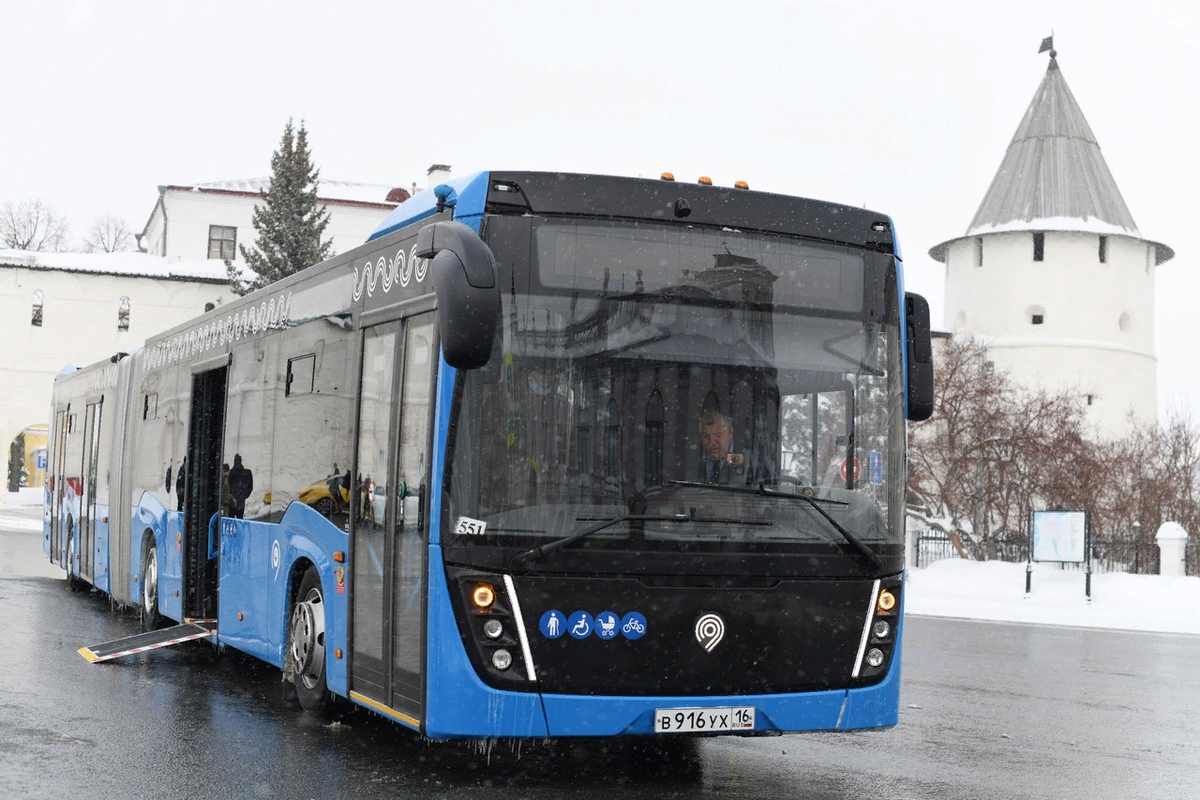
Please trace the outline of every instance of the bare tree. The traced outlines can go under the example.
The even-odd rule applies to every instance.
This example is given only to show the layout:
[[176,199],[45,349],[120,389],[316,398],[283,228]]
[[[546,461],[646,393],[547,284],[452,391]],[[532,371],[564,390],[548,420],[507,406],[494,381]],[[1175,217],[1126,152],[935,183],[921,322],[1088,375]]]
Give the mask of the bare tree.
[[969,339],[951,339],[938,361],[935,412],[929,421],[912,427],[909,486],[914,507],[909,512],[929,527],[945,532],[964,556],[990,559],[1010,555],[1003,549],[1026,542],[1030,510],[1061,504],[1078,506],[1101,479],[1102,466],[1094,445],[1086,439],[1083,406],[1072,394],[1024,390],[1006,376],[989,368],[981,344]]
[[58,215],[51,205],[38,198],[17,203],[7,202],[0,208],[0,241],[9,249],[59,252],[65,249],[67,229],[66,219]]
[[125,220],[113,215],[105,215],[94,220],[92,227],[88,234],[84,239],[83,249],[84,253],[94,253],[101,252],[108,253],[129,251],[133,249],[133,236]]
[[983,346],[970,339],[951,339],[938,356],[935,411],[931,419],[910,428],[909,514],[926,527],[946,534],[964,558],[1023,560],[1029,540],[1032,511],[1061,507],[1089,512],[1096,558],[1132,565],[1138,556],[1137,544],[1148,544],[1161,523],[1174,520],[1190,531],[1200,530],[1200,429],[1188,414],[1176,413],[1164,424],[1132,424],[1130,434],[1114,441],[1091,438],[1082,399],[1070,392],[1033,391],[1019,387],[1005,375],[988,368]]

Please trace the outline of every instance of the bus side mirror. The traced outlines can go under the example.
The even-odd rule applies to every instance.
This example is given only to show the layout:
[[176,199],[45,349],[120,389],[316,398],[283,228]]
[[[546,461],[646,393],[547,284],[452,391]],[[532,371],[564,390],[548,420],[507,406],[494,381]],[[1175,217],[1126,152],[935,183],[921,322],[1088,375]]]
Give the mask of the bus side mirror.
[[907,417],[910,421],[923,421],[930,417],[934,408],[934,378],[929,308],[924,296],[912,293],[906,293],[905,309],[906,313]]
[[440,337],[444,358],[450,366],[460,369],[473,369],[483,366],[489,359],[500,316],[500,296],[494,256],[475,231],[461,222],[443,221],[423,227],[418,234],[416,255],[430,260],[430,271],[438,300]]

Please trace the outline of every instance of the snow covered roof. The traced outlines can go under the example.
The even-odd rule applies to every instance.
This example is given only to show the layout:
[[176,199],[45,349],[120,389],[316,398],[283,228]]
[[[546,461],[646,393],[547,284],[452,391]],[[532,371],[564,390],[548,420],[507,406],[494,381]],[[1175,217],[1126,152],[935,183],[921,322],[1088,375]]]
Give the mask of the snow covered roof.
[[[1074,231],[1142,237],[1102,155],[1097,140],[1067,84],[1053,52],[1048,68],[1010,143],[1001,164],[964,236],[969,237],[1005,231]],[[1174,257],[1172,249],[1156,242],[1156,264]],[[930,249],[930,256],[944,263],[949,240]]]
[[[328,203],[364,203],[387,208],[394,207],[398,202],[387,200],[389,194],[397,188],[388,185],[321,179],[318,185],[318,196],[321,201]],[[243,179],[222,181],[191,185],[170,185],[163,188],[190,191],[242,194],[258,196],[270,186],[270,177],[258,177]]]
[[18,267],[36,270],[78,272],[133,277],[146,277],[170,280],[209,283],[229,283],[225,263],[218,260],[177,261],[168,263],[165,257],[133,252],[85,254],[81,253],[61,253],[0,249],[0,267]]

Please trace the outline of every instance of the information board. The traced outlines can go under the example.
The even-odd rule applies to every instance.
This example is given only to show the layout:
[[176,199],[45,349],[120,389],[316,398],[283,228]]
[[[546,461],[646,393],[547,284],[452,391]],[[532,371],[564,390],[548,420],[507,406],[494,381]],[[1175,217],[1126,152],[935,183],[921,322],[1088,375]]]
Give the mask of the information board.
[[1033,515],[1033,547],[1032,560],[1042,562],[1083,562],[1085,550],[1086,512],[1078,511],[1036,511]]

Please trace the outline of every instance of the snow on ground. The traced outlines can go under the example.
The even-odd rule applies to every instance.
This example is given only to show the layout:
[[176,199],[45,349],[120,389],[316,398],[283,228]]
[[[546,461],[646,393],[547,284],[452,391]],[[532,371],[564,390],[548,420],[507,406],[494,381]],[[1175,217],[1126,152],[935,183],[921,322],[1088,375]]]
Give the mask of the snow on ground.
[[1064,570],[1053,564],[1033,564],[1031,596],[1025,597],[1026,564],[1022,563],[986,562],[946,559],[922,569],[909,569],[905,603],[906,614],[1042,624],[1105,628],[1200,635],[1200,617],[1194,610],[1200,606],[1200,577],[1171,577],[1109,573],[1092,575],[1092,603],[1086,602],[1084,573]]
[[[1035,564],[1033,568],[1031,596],[1024,596],[1026,564],[945,559],[924,568],[909,568],[904,610],[910,615],[960,618],[1039,624],[1105,628],[1200,635],[1200,577],[1170,577],[1116,573],[1092,574],[1092,603],[1085,598],[1085,577],[1081,571],[1063,571],[1055,564]],[[42,531],[41,490],[8,495],[6,504],[0,505],[0,527],[25,532]]]

